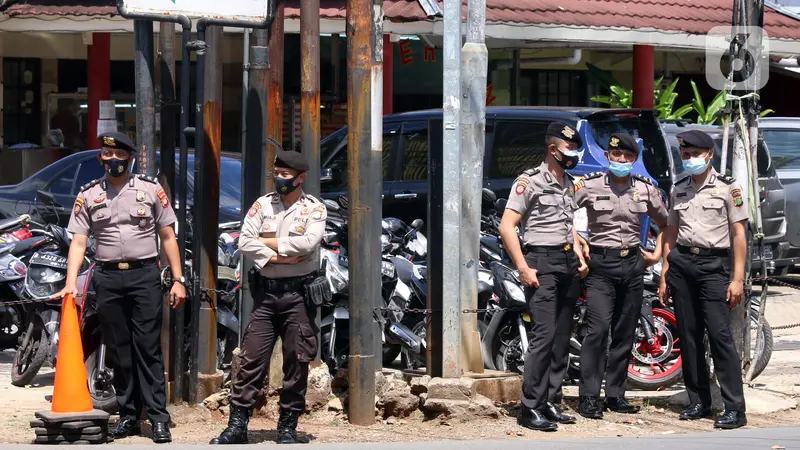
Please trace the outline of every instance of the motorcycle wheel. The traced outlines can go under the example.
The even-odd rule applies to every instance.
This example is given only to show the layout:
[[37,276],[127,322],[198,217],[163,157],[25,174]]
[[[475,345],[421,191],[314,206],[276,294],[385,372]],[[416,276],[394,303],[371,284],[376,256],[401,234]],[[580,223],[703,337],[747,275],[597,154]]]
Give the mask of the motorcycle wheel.
[[109,380],[98,380],[97,361],[96,363],[98,346],[95,346],[92,352],[85,357],[85,365],[88,381],[88,387],[94,408],[102,410],[112,414],[116,413],[119,408],[116,391],[113,382],[113,378]]
[[752,310],[750,315],[753,325],[750,330],[751,335],[750,339],[751,347],[751,354],[754,361],[755,367],[753,374],[753,379],[759,376],[767,366],[771,358],[773,347],[773,336],[771,327],[765,317],[762,321],[762,340],[756,343],[757,334],[755,329],[758,319],[758,312]]
[[524,370],[524,357],[521,344],[521,339],[518,335],[506,344],[501,345],[500,351],[495,354],[495,366],[501,371],[523,374]]
[[682,380],[682,358],[678,346],[677,321],[674,311],[669,308],[653,308],[653,316],[656,324],[655,335],[655,342],[650,344],[641,331],[641,327],[637,325],[636,336],[632,350],[633,356],[628,369],[627,388],[645,390],[649,391],[658,390],[672,386]]
[[24,329],[24,325],[23,321],[24,313],[15,306],[4,306],[0,303],[0,317],[7,315],[8,322],[6,326],[0,330],[0,350],[10,348],[15,348],[20,341],[20,337]]
[[[16,350],[12,366],[11,377],[11,384],[18,387],[23,387],[29,384],[35,377],[47,358],[48,354],[48,342],[45,342],[46,334],[44,330],[44,326],[37,315],[26,329],[25,333],[30,332],[30,336],[24,348],[20,346]],[[22,340],[24,341],[26,336],[23,333]]]
[[[402,348],[401,353],[401,359],[403,366],[407,369],[416,370],[426,366],[426,353],[423,352],[418,355],[405,348]],[[419,336],[423,341],[426,340],[426,335],[427,329],[424,315],[415,315],[411,316],[406,316],[402,321],[402,323],[410,328],[412,332]]]

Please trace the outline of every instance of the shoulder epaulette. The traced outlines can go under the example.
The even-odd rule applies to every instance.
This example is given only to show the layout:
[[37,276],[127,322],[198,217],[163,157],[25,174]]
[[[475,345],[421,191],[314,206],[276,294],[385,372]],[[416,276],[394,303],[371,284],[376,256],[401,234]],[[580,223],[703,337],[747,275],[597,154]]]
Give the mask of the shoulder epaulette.
[[147,181],[154,184],[158,183],[158,180],[153,176],[141,174],[137,174],[136,176],[140,179]]
[[532,169],[528,169],[523,172],[524,175],[531,176],[538,174],[540,171],[540,169],[538,168],[534,168]]
[[593,172],[588,174],[583,177],[584,180],[588,180],[598,178],[604,175],[604,173],[602,172]]
[[633,177],[638,180],[650,185],[654,185],[653,184],[652,180],[642,175],[638,174],[633,174]]
[[731,184],[736,181],[735,180],[733,177],[727,175],[723,175],[719,174],[718,176],[717,174],[717,179],[718,179],[724,183],[727,184]]
[[91,181],[87,183],[80,187],[80,192],[82,192],[96,185],[101,182],[103,178],[102,177]]

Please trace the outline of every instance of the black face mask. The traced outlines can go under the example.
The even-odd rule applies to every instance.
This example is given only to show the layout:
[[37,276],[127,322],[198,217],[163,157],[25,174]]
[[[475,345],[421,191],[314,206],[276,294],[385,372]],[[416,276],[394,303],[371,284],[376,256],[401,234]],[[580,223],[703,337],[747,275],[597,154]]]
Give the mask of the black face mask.
[[570,170],[575,168],[579,161],[580,156],[576,153],[575,155],[566,155],[558,149],[558,153],[560,156],[560,160],[557,156],[556,160],[561,167],[566,170]]
[[281,195],[286,195],[292,192],[301,185],[294,185],[293,182],[295,181],[296,177],[286,179],[286,178],[275,177],[275,183],[276,191]]
[[102,159],[103,166],[108,174],[113,177],[118,177],[123,175],[126,173],[127,169],[130,159],[121,160],[119,159],[113,158],[108,160]]

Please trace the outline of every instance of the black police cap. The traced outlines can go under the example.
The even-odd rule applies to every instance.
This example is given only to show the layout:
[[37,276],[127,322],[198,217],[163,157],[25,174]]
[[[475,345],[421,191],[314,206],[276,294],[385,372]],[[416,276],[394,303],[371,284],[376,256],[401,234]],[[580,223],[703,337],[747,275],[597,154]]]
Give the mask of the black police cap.
[[306,172],[309,168],[308,162],[302,154],[293,150],[279,150],[276,155],[275,167],[278,167],[294,169],[300,172]]
[[681,133],[676,136],[681,148],[688,148],[711,149],[715,147],[713,139],[705,132],[698,130],[690,130]]
[[130,152],[137,152],[136,146],[129,136],[121,132],[108,132],[97,135],[103,147],[116,148],[126,150]]
[[579,146],[582,145],[582,140],[576,129],[564,122],[555,121],[550,124],[547,129],[546,135],[556,137],[575,144]]
[[630,134],[624,133],[614,133],[610,135],[608,146],[608,151],[615,150],[623,150],[632,152],[638,155],[640,150],[638,144],[634,138]]

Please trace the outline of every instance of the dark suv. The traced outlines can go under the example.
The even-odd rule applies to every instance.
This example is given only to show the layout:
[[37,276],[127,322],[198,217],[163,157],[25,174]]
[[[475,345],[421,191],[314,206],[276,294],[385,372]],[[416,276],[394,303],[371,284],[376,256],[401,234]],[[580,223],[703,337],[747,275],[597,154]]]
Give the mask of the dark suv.
[[[642,140],[643,155],[634,166],[634,172],[653,178],[664,192],[668,192],[672,184],[671,157],[665,136],[652,110],[543,107],[487,107],[484,170],[484,186],[494,191],[498,196],[507,198],[514,180],[523,170],[538,166],[546,157],[545,136],[547,126],[556,119],[576,127],[584,142],[579,151],[581,160],[571,174],[577,175],[606,170],[608,162],[603,154],[610,135],[618,131],[625,131]],[[393,216],[409,222],[417,218],[427,219],[428,120],[442,118],[442,109],[394,114],[383,118],[383,217]],[[323,197],[330,198],[347,191],[347,130],[342,128],[324,139],[321,144],[321,166],[329,170],[332,178],[322,184]]]
[[[785,215],[785,193],[783,185],[779,179],[768,148],[763,139],[759,137],[757,155],[762,222],[764,235],[765,255],[768,265],[768,270],[784,276],[797,261],[789,255],[790,246],[786,236],[787,225]],[[662,125],[667,134],[675,162],[676,180],[685,177],[680,159],[676,135],[683,131],[691,129],[698,129],[707,133],[714,139],[716,145],[714,157],[712,163],[716,170],[720,169],[723,128],[719,126],[684,124],[679,122]],[[733,148],[733,135],[732,130],[729,136],[726,167],[726,173],[731,176],[731,171]],[[754,255],[752,268],[757,271],[760,267],[760,258]]]

